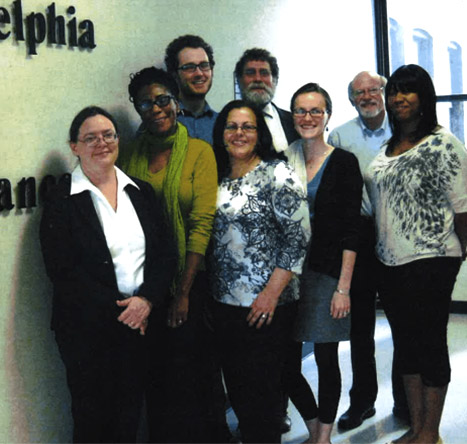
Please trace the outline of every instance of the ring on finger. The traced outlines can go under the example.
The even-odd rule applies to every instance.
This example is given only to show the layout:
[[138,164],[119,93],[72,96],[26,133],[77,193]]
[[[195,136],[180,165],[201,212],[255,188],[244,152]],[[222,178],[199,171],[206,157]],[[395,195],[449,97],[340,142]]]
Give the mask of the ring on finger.
[[266,319],[268,315],[263,313],[261,316],[261,319]]

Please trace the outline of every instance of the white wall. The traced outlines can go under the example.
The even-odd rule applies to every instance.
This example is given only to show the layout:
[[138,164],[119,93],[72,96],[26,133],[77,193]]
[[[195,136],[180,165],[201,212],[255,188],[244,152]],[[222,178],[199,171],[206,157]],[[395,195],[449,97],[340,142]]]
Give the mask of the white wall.
[[[27,56],[25,43],[15,41],[12,37],[0,42],[0,178],[9,179],[13,187],[24,177],[35,177],[38,185],[46,174],[60,174],[70,169],[74,162],[66,143],[69,124],[76,113],[85,106],[95,104],[108,108],[117,118],[127,138],[134,130],[139,120],[128,100],[127,87],[129,74],[154,63],[161,67],[166,45],[175,37],[188,33],[199,34],[214,47],[216,63],[214,85],[208,98],[211,105],[218,110],[233,97],[233,69],[235,63],[245,49],[255,46],[265,47],[277,56],[281,70],[276,100],[281,107],[288,108],[290,95],[305,82],[318,81],[329,90],[334,102],[333,124],[341,123],[354,115],[346,96],[346,85],[355,72],[375,67],[373,48],[370,0],[359,0],[362,4],[356,8],[356,1],[339,0],[323,1],[305,0],[55,0],[56,13],[65,16],[67,6],[75,5],[77,21],[89,19],[94,23],[97,47],[92,51],[37,45],[38,56]],[[70,440],[71,422],[64,370],[49,328],[51,289],[44,272],[38,240],[39,207],[29,210],[0,211],[0,442],[64,442]],[[22,0],[23,16],[36,12],[44,13],[51,1]],[[0,0],[0,5],[11,12],[11,0]],[[6,32],[11,27],[0,26],[0,32]]]

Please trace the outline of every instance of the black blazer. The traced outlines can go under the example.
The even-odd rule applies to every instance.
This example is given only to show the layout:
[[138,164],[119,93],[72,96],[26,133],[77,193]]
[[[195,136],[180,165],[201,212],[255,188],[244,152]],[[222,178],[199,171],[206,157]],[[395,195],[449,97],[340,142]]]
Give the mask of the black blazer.
[[[43,257],[47,273],[53,284],[52,328],[79,346],[80,341],[85,344],[100,342],[103,346],[110,339],[120,323],[116,320],[122,310],[116,304],[116,300],[123,298],[118,289],[112,258],[100,223],[88,190],[70,197],[70,182],[60,184],[48,194],[40,226],[40,238]],[[176,257],[175,249],[171,245],[167,231],[163,224],[163,213],[157,201],[152,186],[133,177],[132,179],[141,189],[128,184],[126,189],[138,216],[146,238],[146,254],[144,272],[144,281],[137,295],[145,297],[153,303],[153,313],[165,305],[168,295],[168,289],[175,271]]]
[[314,216],[312,224],[312,240],[309,248],[308,267],[314,270],[339,279],[342,261],[342,254],[344,249],[357,251],[360,225],[360,216],[363,182],[357,158],[352,154],[337,147],[332,153],[324,171],[317,193],[315,201]]
[[272,104],[278,112],[283,129],[286,136],[287,141],[289,145],[296,140],[300,138],[299,134],[297,132],[294,127],[293,118],[292,114],[288,111],[278,108],[273,102]]

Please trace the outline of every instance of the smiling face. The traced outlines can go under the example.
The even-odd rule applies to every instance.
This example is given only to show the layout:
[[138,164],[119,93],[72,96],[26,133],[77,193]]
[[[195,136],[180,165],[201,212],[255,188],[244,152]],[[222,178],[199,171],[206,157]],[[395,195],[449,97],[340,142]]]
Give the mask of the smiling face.
[[388,109],[393,115],[395,120],[407,123],[412,122],[416,122],[421,119],[420,112],[420,101],[417,93],[411,92],[404,93],[395,91],[391,91],[388,95]]
[[[308,112],[304,115],[299,117],[295,112],[293,114],[294,124],[295,128],[300,135],[302,139],[309,139],[324,138],[323,134],[331,116],[326,112],[326,104],[325,99],[321,93],[313,92],[308,92],[297,96],[294,103],[294,111],[297,110],[301,109]],[[315,113],[312,118],[310,111]]]
[[[204,97],[209,91],[212,84],[213,72],[212,68],[203,72],[199,67],[192,74],[182,70],[178,70],[176,78],[180,89],[181,97],[199,96]],[[197,48],[185,47],[178,54],[179,67],[188,64],[194,64],[198,65],[203,62],[209,62],[208,56],[203,48]]]
[[275,92],[276,82],[272,76],[270,65],[267,61],[257,60],[259,61],[249,61],[244,65],[242,76],[238,79],[242,97],[247,101],[263,107],[272,101]]
[[[231,160],[249,160],[256,156],[255,149],[258,138],[257,129],[256,131],[257,123],[256,116],[250,108],[244,107],[242,108],[232,109],[227,116],[226,125],[226,129],[224,129],[224,143],[228,152],[229,156]],[[236,127],[237,129],[229,129],[229,127]]]
[[[178,110],[178,105],[174,99],[171,99],[166,106],[159,106],[155,104],[147,111],[139,111],[141,117],[144,125],[148,131],[152,134],[160,136],[164,136],[172,134],[176,131],[177,114]],[[164,86],[156,83],[142,87],[136,97],[136,104],[140,103],[146,100],[153,101],[158,97],[161,96],[171,95],[170,91]]]
[[[97,115],[85,119],[78,132],[78,141],[69,143],[72,151],[80,160],[83,171],[89,176],[89,172],[114,166],[118,156],[118,138],[109,137],[116,134],[115,128],[113,124],[109,119],[102,115]],[[105,142],[103,138],[108,138],[112,142]]]
[[355,78],[352,84],[353,95],[352,102],[360,116],[364,119],[374,118],[384,112],[384,90],[382,86],[380,78],[364,71]]

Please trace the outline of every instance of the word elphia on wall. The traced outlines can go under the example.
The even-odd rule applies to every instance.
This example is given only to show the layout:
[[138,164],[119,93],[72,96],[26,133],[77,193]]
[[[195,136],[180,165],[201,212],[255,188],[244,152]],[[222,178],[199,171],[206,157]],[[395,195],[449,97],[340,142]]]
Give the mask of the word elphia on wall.
[[[36,182],[34,177],[30,177],[28,178],[22,178],[17,184],[17,190],[16,209],[30,209],[37,206],[36,203]],[[5,210],[9,211],[15,207],[13,203],[12,196],[11,184],[9,180],[4,178],[0,178],[0,212]],[[47,175],[42,179],[39,189],[39,196],[41,200],[45,199],[48,192],[56,183],[56,178],[52,175]],[[59,179],[59,182],[70,182],[72,176],[68,173],[64,173]]]
[[75,6],[69,6],[66,10],[68,17],[68,21],[65,26],[65,17],[56,14],[55,3],[51,3],[46,9],[46,14],[32,12],[24,18],[25,30],[23,24],[23,16],[21,0],[15,0],[12,5],[12,10],[11,15],[5,7],[0,7],[0,41],[8,39],[12,34],[17,41],[26,41],[27,50],[29,55],[37,55],[36,46],[44,41],[47,36],[47,44],[67,45],[67,42],[69,47],[78,47],[86,49],[92,49],[96,47],[94,35],[94,23],[90,20],[84,20],[77,23],[76,17],[72,17],[76,11]]

